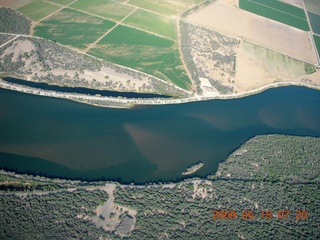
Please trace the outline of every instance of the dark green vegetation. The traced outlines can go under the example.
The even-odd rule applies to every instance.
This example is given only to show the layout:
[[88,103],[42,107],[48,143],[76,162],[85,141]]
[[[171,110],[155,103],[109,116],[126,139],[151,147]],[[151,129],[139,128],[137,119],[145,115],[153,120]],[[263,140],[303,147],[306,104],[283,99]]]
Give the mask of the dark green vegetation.
[[85,49],[86,48],[101,36],[109,29],[113,27],[116,24],[114,22],[106,20],[70,9],[62,9],[62,10],[43,21],[35,27],[35,35],[41,37],[55,41],[59,42],[59,43],[81,49]]
[[11,9],[5,8],[0,8],[0,32],[6,33],[25,34],[29,34],[30,30],[31,21],[23,16],[19,13]]
[[0,200],[0,216],[1,214],[0,223],[1,228],[0,233],[0,239],[89,239],[95,239],[104,234],[101,229],[97,229],[93,223],[77,217],[78,214],[93,215],[93,210],[102,202],[106,201],[108,197],[106,193],[100,190],[86,191],[88,190],[78,190],[73,192],[66,192],[48,193],[44,195],[38,195],[34,194],[23,197],[15,194],[1,195]]
[[320,36],[314,35],[313,35],[317,50],[319,55],[320,55]]
[[270,0],[266,1],[262,0],[239,0],[239,6],[240,8],[248,11],[274,20],[306,31],[310,30],[308,24],[304,10],[300,8],[291,5],[277,0]]
[[177,35],[175,23],[175,19],[159,15],[152,13],[139,9],[136,10],[136,11],[123,21],[123,23],[128,25],[131,26],[154,33],[170,38],[174,40],[177,40]]
[[[300,137],[277,135],[268,135],[253,137],[232,154],[225,162],[220,164],[218,172],[203,180],[179,182],[172,188],[161,184],[147,185],[144,189],[131,186],[118,186],[114,192],[115,203],[120,207],[126,207],[137,210],[136,221],[128,239],[236,239],[240,238],[251,239],[318,239],[320,235],[319,225],[320,221],[319,154],[320,138]],[[88,191],[88,187],[95,189],[93,182],[90,187],[87,183],[78,183],[60,181],[57,185],[70,188],[74,184],[75,191],[71,192],[62,189],[51,192],[28,192],[5,192],[0,190],[0,239],[80,239],[122,239],[116,232],[104,231],[100,228],[96,228],[90,219],[84,220],[80,216],[96,216],[93,210],[108,200],[107,193],[97,189]],[[237,219],[213,219],[213,210],[235,210],[237,214]],[[257,219],[243,219],[241,215],[243,210],[252,210]],[[296,210],[305,210],[309,213],[306,219],[296,219]],[[279,210],[290,210],[289,218],[280,219],[276,216]],[[125,228],[125,223],[132,225],[132,218],[124,217],[117,230]],[[268,210],[274,212],[271,219],[262,218],[261,211]],[[22,184],[27,181],[40,181],[32,178],[19,177]],[[14,175],[4,181],[14,181]],[[54,184],[49,179],[47,184]]]
[[[251,139],[241,146],[241,148],[229,156],[228,159],[219,166],[219,178],[228,179],[258,180],[265,181],[281,181],[289,183],[302,183],[307,182],[316,183],[320,183],[320,139],[318,138],[305,137],[301,138],[297,137],[281,135],[276,136],[270,135],[256,137]],[[217,174],[212,176],[213,178],[217,178]],[[285,150],[290,148],[290,151]]]
[[178,49],[177,43],[171,40],[159,37],[158,36],[125,26],[119,25],[114,29],[90,50],[89,53],[100,58],[122,65],[142,71],[173,83],[182,88],[187,89],[190,87],[191,82],[182,64],[180,57],[180,53]]
[[17,9],[17,10],[25,15],[31,19],[35,21],[41,20],[43,18],[59,9],[59,6],[55,5],[43,0],[35,0]]
[[70,6],[70,7],[78,9],[87,12],[98,15],[105,18],[113,20],[118,21],[122,20],[125,17],[132,11],[134,10],[134,8],[130,6],[118,3],[116,1],[112,0],[98,0],[92,1],[82,0],[78,0]]

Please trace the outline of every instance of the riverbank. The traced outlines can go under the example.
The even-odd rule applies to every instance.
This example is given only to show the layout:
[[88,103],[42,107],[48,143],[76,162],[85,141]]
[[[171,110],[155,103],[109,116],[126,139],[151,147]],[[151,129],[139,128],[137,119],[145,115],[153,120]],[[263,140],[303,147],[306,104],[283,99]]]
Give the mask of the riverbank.
[[28,87],[26,86],[9,83],[0,78],[0,88],[26,93],[41,96],[57,98],[61,98],[83,103],[95,106],[103,107],[118,108],[131,108],[135,106],[142,105],[156,105],[175,104],[179,104],[191,102],[205,101],[209,100],[241,98],[256,94],[271,88],[274,88],[288,86],[297,86],[306,87],[318,90],[320,90],[320,85],[308,84],[308,79],[305,79],[306,83],[300,82],[279,82],[271,84],[249,91],[238,93],[224,95],[216,93],[211,94],[213,95],[206,94],[206,96],[202,96],[198,95],[191,97],[176,99],[139,99],[131,99],[120,97],[108,97],[89,95],[73,93],[65,93],[53,91],[49,91],[41,89]]

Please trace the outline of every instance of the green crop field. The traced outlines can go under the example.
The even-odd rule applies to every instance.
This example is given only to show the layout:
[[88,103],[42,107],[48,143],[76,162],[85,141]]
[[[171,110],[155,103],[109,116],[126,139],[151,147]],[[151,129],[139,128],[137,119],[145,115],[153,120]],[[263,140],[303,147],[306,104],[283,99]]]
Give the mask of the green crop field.
[[102,17],[117,21],[120,21],[132,11],[134,10],[134,8],[130,6],[115,2],[116,1],[110,0],[96,0],[92,1],[82,0],[78,0],[78,1],[71,5],[70,7],[84,11],[101,16]]
[[64,5],[64,6],[68,4],[69,4],[75,0],[48,0],[51,2],[58,3],[56,4]]
[[187,6],[191,4],[190,3],[178,0],[130,0],[129,3],[130,4],[137,6],[141,8],[145,9],[165,15],[169,16],[174,15],[178,15],[182,13],[183,11],[187,10]]
[[314,35],[313,35],[317,50],[319,55],[320,55],[320,36]]
[[305,13],[303,9],[281,2],[277,0],[270,0],[266,1],[262,0],[239,0],[239,6],[240,8],[256,14],[276,21],[289,25],[302,30],[309,31],[309,27]]
[[40,0],[35,0],[37,1],[33,1],[23,6],[18,8],[17,10],[31,19],[35,21],[37,21],[43,18],[59,9],[59,6]]
[[320,15],[310,12],[308,12],[308,17],[309,15],[310,22],[313,32],[320,35]]
[[135,29],[125,26],[119,25],[106,36],[88,52],[90,54],[109,61],[139,70],[158,77],[165,80],[172,82],[178,86],[187,89],[190,87],[191,81],[189,79],[181,61],[179,50],[176,42],[163,38]]
[[95,41],[116,24],[111,21],[106,20],[83,13],[70,9],[65,8],[59,12],[53,15],[49,18],[43,21],[38,25],[34,28],[34,34],[37,36],[56,41],[62,44],[72,46],[76,48],[83,49]]
[[125,19],[123,23],[128,25],[131,26],[135,27],[167,37],[175,40],[177,39],[177,35],[175,21],[173,18],[166,17],[149,12],[142,10],[138,9],[131,15],[126,19]]

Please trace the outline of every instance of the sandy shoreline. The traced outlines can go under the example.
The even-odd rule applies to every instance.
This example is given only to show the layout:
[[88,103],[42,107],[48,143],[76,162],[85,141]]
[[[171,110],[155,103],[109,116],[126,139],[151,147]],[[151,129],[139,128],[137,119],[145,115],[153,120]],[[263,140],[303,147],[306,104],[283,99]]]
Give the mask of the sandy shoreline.
[[[40,89],[14,84],[9,83],[0,78],[0,88],[21,92],[36,95],[49,97],[66,99],[75,101],[95,106],[103,107],[116,108],[131,108],[135,106],[142,105],[158,105],[175,104],[179,104],[191,102],[195,102],[211,100],[223,100],[239,98],[246,97],[252,95],[257,94],[264,91],[268,89],[287,86],[295,86],[306,87],[318,90],[320,90],[320,86],[317,86],[306,83],[290,82],[280,82],[266,85],[256,89],[244,92],[245,93],[229,94],[225,95],[215,94],[211,96],[196,96],[187,98],[175,99],[130,99],[118,97],[107,97],[90,95],[71,93],[66,93],[51,91]],[[100,103],[95,103],[92,101],[97,101]]]

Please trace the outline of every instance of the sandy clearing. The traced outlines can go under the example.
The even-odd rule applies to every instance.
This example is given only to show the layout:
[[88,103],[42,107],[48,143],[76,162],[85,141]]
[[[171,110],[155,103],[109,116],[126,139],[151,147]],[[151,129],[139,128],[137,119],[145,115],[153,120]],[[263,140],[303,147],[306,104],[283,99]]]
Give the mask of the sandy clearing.
[[231,36],[236,36],[251,42],[279,52],[313,64],[317,64],[317,60],[314,48],[309,33],[286,25],[239,9],[235,7],[226,5],[219,2],[214,2],[189,15],[186,19],[189,22],[197,24]]

